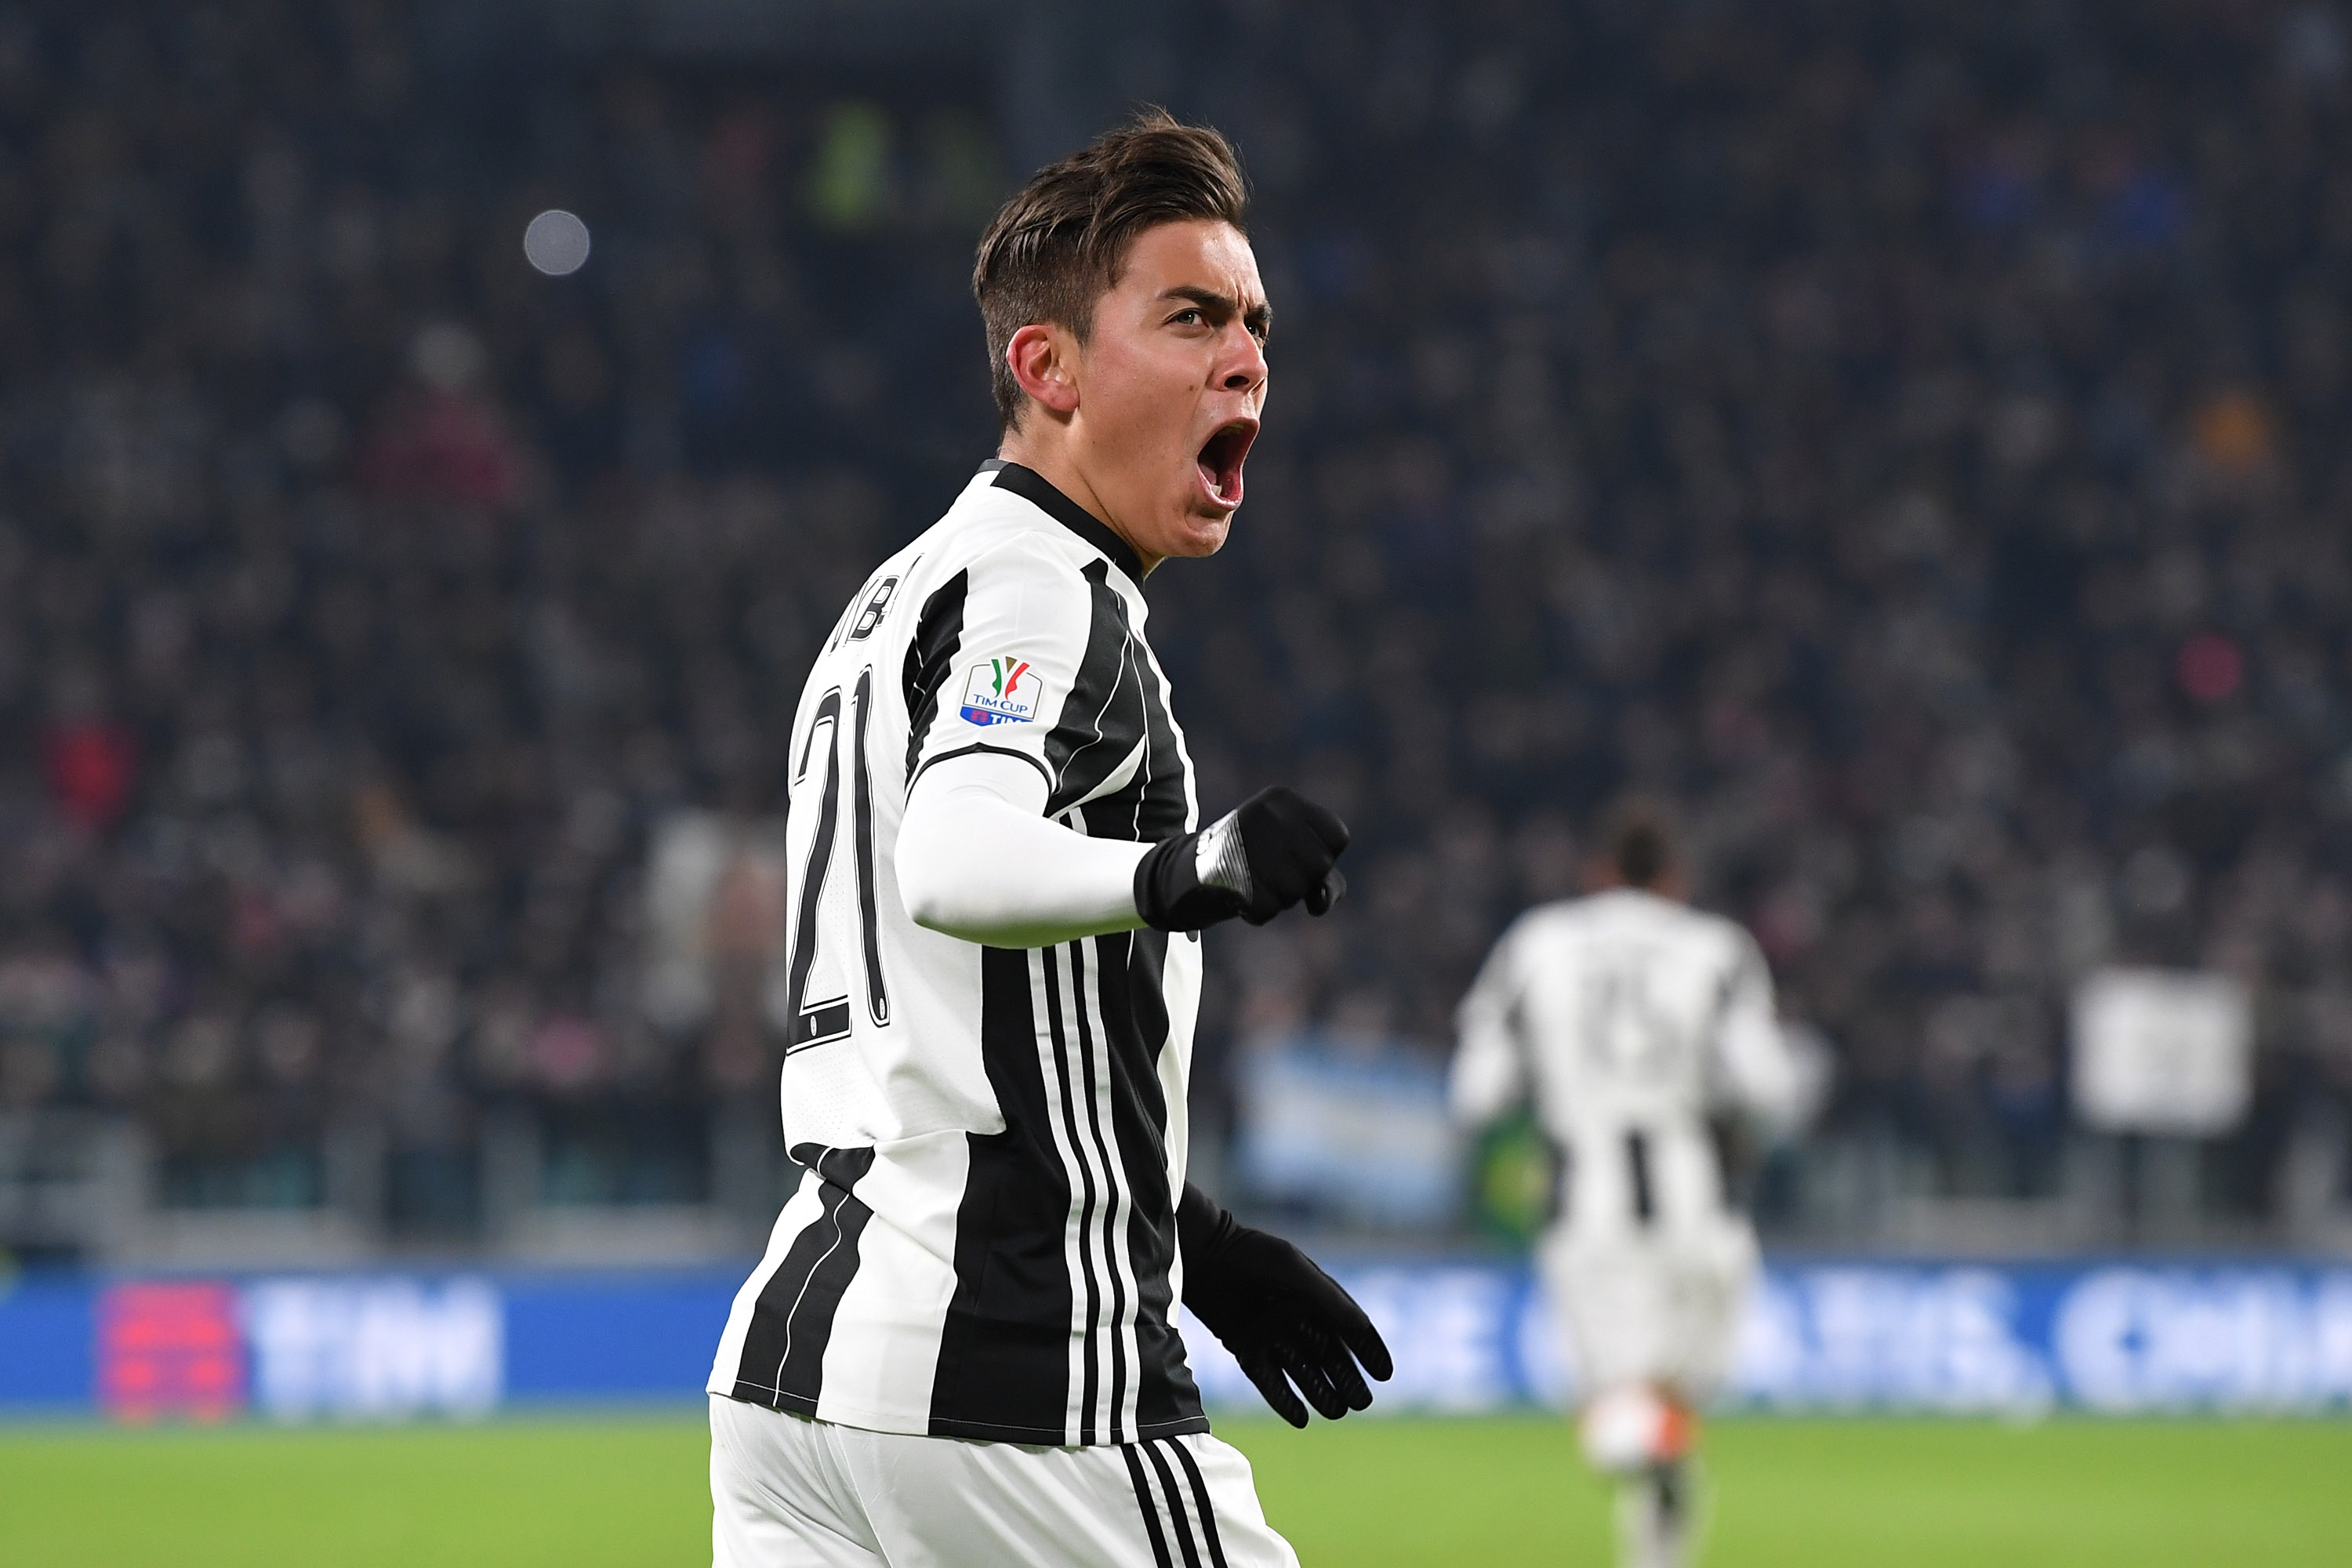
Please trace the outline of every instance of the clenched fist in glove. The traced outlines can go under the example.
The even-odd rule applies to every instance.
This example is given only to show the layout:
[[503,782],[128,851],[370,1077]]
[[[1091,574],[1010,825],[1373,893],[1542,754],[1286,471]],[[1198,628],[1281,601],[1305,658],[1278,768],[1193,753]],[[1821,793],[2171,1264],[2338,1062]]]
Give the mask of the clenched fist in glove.
[[1261,791],[1232,812],[1199,831],[1161,841],[1147,853],[1134,872],[1136,908],[1148,924],[1164,931],[1196,931],[1235,916],[1261,925],[1295,903],[1304,902],[1310,915],[1324,915],[1346,889],[1335,862],[1349,842],[1349,830],[1337,816],[1282,785]]
[[1188,1183],[1176,1216],[1183,1266],[1183,1301],[1225,1346],[1276,1412],[1297,1428],[1308,1425],[1307,1404],[1331,1420],[1372,1403],[1362,1373],[1385,1381],[1393,1371],[1390,1352],[1370,1319],[1342,1288],[1289,1241],[1245,1226]]

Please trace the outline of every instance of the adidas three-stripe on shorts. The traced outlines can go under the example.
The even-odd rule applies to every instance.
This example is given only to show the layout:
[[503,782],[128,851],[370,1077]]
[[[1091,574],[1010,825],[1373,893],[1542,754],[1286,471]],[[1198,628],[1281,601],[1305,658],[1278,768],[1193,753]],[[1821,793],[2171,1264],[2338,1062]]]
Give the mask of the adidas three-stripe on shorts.
[[714,1395],[710,1400],[714,1568],[1297,1568],[1297,1557],[1263,1518],[1246,1458],[1208,1433],[1080,1447],[1052,1447],[869,1431]]

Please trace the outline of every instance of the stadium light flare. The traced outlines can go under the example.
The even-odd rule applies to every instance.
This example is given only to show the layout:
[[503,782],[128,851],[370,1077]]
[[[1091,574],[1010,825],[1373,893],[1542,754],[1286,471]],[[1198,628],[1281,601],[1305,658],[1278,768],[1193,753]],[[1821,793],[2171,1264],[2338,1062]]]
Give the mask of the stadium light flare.
[[527,259],[534,268],[548,276],[568,276],[583,268],[590,256],[592,243],[590,232],[584,222],[572,212],[551,208],[536,216],[526,227],[522,244]]

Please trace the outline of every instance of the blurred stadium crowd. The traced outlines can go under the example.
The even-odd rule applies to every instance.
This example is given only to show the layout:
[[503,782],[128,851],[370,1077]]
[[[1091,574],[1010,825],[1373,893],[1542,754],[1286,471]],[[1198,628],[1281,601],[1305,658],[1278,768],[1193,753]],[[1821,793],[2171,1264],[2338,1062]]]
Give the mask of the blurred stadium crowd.
[[[1275,393],[1231,549],[1154,579],[1155,626],[1213,810],[1276,779],[1334,803],[1358,832],[1340,911],[1214,941],[1204,1052],[1302,1028],[1444,1048],[1452,1004],[1504,920],[1577,885],[1591,815],[1628,786],[1677,803],[1706,901],[1754,926],[1794,1014],[1824,1030],[1843,1067],[1835,1122],[1895,1129],[1964,1188],[2047,1191],[2063,1124],[2063,1005],[2078,975],[2116,959],[2218,966],[2258,990],[2261,1090],[2231,1179],[2257,1210],[2287,1121],[2352,1085],[2352,34],[2334,8],[2191,0],[2158,5],[1203,4],[1158,64],[1171,104],[1233,134],[1259,189],[1255,237],[1277,308]],[[0,1105],[131,1108],[154,1136],[175,1202],[308,1202],[327,1127],[383,1129],[399,1226],[469,1225],[475,1124],[492,1107],[534,1106],[551,1130],[551,1188],[585,1196],[692,1196],[709,1108],[773,1094],[757,976],[775,942],[774,886],[749,859],[722,879],[701,934],[718,978],[699,1005],[646,1007],[647,843],[681,809],[751,820],[777,808],[785,729],[806,658],[870,563],[932,518],[992,440],[979,328],[964,288],[972,236],[1013,180],[992,79],[944,61],[886,72],[508,47],[456,59],[446,8],[351,4],[27,6],[0,17]],[[546,206],[582,213],[596,249],[573,277],[533,273],[520,236]]]

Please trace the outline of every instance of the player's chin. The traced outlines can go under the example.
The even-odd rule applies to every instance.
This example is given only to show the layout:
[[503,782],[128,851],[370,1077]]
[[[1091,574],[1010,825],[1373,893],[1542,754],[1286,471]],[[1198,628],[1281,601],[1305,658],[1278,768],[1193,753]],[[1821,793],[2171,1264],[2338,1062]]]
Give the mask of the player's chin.
[[1208,510],[1197,508],[1185,512],[1173,531],[1172,547],[1165,552],[1175,557],[1198,558],[1213,554],[1223,548],[1229,534],[1234,513],[1232,510]]

